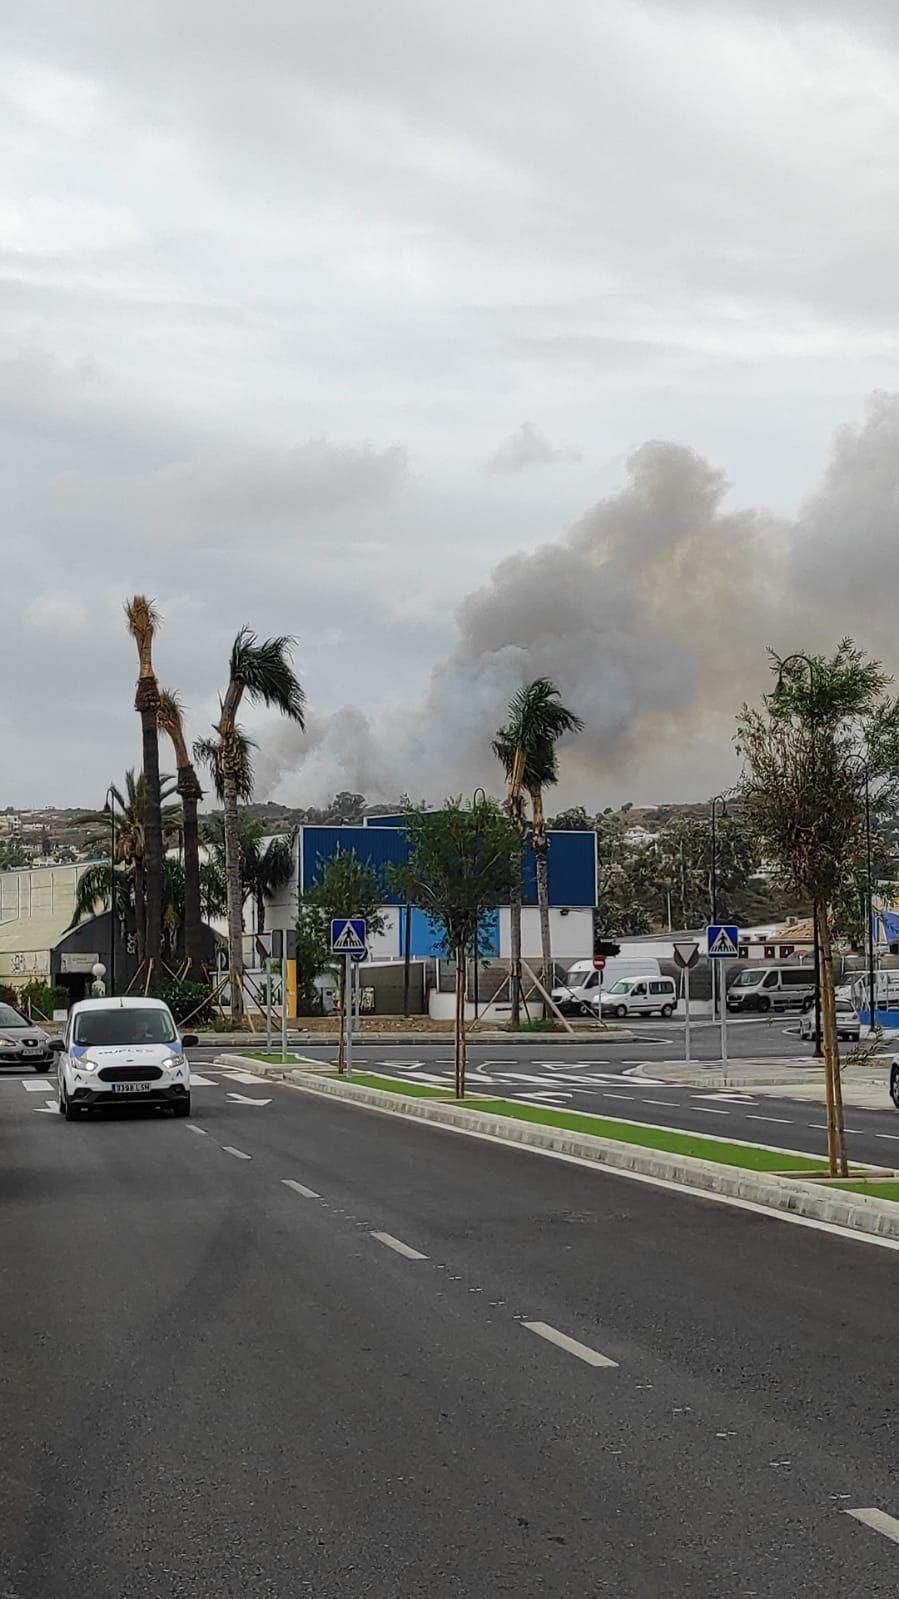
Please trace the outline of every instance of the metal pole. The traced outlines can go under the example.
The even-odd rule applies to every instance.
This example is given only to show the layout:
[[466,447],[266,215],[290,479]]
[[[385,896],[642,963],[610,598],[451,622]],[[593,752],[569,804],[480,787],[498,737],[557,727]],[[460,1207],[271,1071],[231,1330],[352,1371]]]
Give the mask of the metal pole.
[[874,1036],[876,1029],[876,983],[873,914],[873,877],[870,808],[869,770],[866,763],[865,770],[865,818],[866,852],[868,960],[869,995],[869,1036]]
[[409,1016],[411,965],[411,902],[407,899],[405,907],[404,922],[404,973],[403,996],[403,1012],[405,1018]]
[[282,1065],[287,1059],[287,936],[286,931],[282,934],[281,982],[281,1045]]
[[688,1064],[691,1059],[691,1026],[690,1003],[690,967],[684,967],[684,974],[685,1031],[685,1060]]
[[727,1083],[728,1065],[727,1040],[727,1008],[724,999],[725,984],[722,976],[718,984],[720,1019],[722,1072],[725,1087]]
[[353,963],[350,955],[346,953],[345,958],[344,989],[345,1062],[345,1074],[348,1080],[352,1077],[352,969]]
[[271,959],[266,956],[265,961],[266,985],[266,1052],[271,1054],[272,1046],[272,1003],[271,986],[272,980]]

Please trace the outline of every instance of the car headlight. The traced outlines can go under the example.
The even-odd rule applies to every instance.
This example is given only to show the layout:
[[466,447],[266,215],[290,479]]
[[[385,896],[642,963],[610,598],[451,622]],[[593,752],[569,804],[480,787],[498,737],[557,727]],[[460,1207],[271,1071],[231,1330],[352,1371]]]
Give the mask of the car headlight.
[[170,1055],[161,1062],[162,1068],[169,1070],[184,1066],[184,1060],[183,1056],[178,1056]]
[[88,1057],[82,1057],[76,1059],[73,1063],[75,1071],[84,1071],[88,1073],[92,1072],[98,1069],[98,1063],[92,1060]]

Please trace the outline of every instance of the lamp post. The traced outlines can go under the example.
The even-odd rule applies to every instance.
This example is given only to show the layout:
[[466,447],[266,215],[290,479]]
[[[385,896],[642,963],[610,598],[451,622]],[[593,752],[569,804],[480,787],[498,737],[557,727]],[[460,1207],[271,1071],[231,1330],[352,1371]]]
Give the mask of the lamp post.
[[[822,1057],[820,958],[819,908],[817,892],[813,892],[813,948],[815,995],[814,1001],[815,1013],[815,1037],[814,1052],[816,1059]],[[782,692],[785,669],[800,661],[808,670],[809,692],[813,696],[815,685],[815,663],[805,652],[795,652],[780,662],[776,694]],[[811,718],[812,731],[812,754],[813,776],[816,750],[815,734],[816,730],[816,719],[813,714]]]
[[116,921],[117,917],[115,891],[116,831],[115,806],[115,789],[111,784],[106,791],[103,811],[108,812],[110,820],[110,938],[109,977],[109,995],[115,995],[116,960]]
[[[709,877],[710,923],[717,923],[717,841],[716,822],[719,817],[723,819],[728,815],[725,797],[719,794],[712,797],[709,803],[710,809],[710,870]],[[722,996],[717,993],[717,962],[713,965],[712,1000],[713,1021],[716,1013],[716,994],[720,1008]],[[670,895],[669,897],[669,923],[670,921]]]

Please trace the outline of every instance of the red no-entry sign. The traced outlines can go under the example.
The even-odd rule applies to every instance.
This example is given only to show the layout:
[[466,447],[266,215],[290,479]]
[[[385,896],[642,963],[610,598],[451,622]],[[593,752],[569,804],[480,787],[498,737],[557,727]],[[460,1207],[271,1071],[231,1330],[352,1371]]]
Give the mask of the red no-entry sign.
[[600,971],[604,970],[606,963],[606,957],[601,955],[595,955],[593,958],[593,965],[594,969]]

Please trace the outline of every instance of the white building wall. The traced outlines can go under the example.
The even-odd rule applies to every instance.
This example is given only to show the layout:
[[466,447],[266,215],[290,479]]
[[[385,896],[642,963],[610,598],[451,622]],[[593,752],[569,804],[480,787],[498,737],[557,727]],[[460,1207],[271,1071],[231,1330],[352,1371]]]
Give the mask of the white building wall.
[[[593,914],[591,909],[573,909],[566,911],[550,908],[550,924],[553,958],[562,961],[591,957],[593,949]],[[522,955],[527,960],[539,959],[541,954],[540,922],[538,909],[534,907],[522,907]],[[499,914],[500,944],[500,958],[509,959],[511,955],[511,911],[509,907],[500,907]]]

